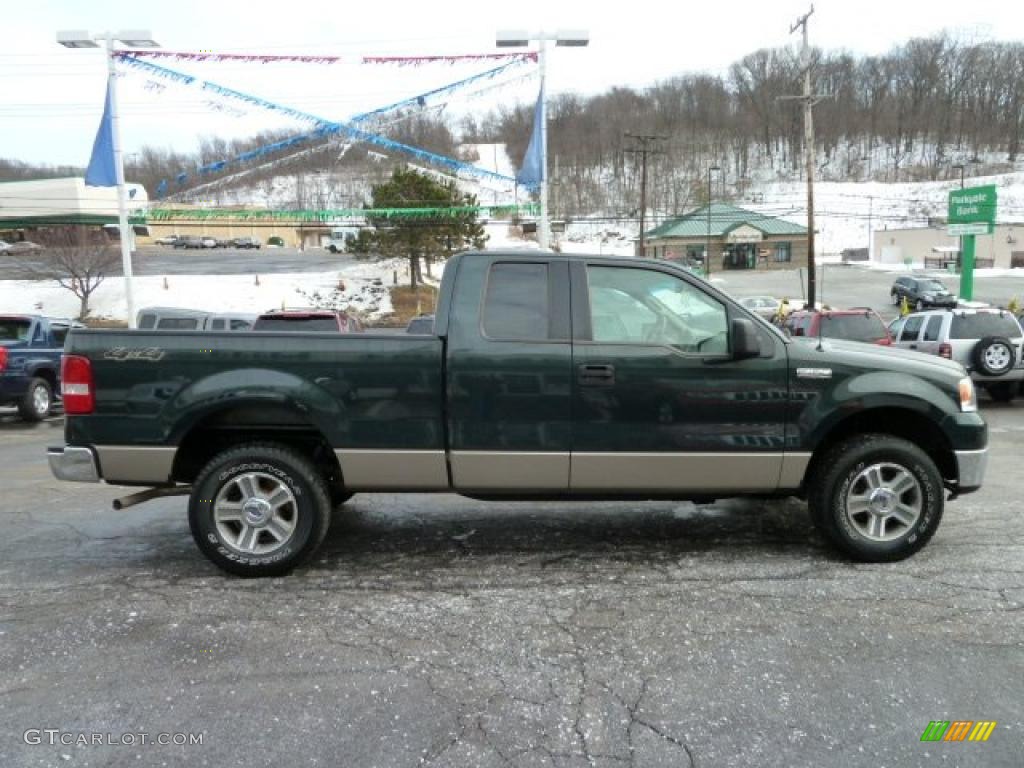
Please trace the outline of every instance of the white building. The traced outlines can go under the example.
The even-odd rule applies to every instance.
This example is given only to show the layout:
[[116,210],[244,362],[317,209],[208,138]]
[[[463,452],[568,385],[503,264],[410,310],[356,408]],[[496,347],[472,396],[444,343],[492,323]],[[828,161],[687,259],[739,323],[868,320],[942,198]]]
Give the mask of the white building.
[[[73,224],[100,225],[116,224],[118,220],[117,187],[87,187],[82,178],[60,178],[41,180],[0,182],[0,230],[21,230],[27,232],[36,229]],[[126,183],[129,216],[141,212],[148,206],[147,192],[140,184]]]
[[[959,249],[959,238],[948,235],[944,224],[931,227],[875,230],[873,236],[872,259],[881,263],[896,264],[910,263],[916,266],[943,266],[949,262],[956,262]],[[976,265],[980,267],[1009,268],[1024,267],[1024,223],[1005,223],[996,225],[993,235],[976,235],[975,252]]]

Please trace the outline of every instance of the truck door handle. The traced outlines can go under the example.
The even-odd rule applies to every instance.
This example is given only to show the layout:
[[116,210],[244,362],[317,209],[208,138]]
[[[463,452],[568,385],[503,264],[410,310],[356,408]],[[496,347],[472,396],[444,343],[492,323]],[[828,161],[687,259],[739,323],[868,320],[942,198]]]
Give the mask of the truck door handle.
[[612,386],[615,382],[615,377],[614,366],[610,364],[583,364],[578,367],[578,383],[582,386]]
[[909,347],[911,349],[917,349],[919,345],[915,344],[910,344]]

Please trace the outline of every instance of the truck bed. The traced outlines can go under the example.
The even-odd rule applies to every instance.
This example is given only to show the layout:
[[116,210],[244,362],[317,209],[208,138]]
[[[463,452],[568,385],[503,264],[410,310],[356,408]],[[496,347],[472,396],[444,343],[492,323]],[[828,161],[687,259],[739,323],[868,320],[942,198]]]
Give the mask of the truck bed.
[[[75,331],[68,352],[91,360],[97,395],[95,412],[67,420],[66,437],[68,444],[110,446],[104,472],[111,482],[133,480],[111,469],[118,463],[110,458],[122,446],[150,446],[159,451],[176,445],[198,422],[231,408],[233,400],[247,399],[246,426],[257,433],[260,425],[286,426],[289,413],[297,413],[316,426],[335,448],[443,451],[442,340],[430,336],[259,332],[243,333],[124,331]],[[230,430],[231,418],[218,426]]]

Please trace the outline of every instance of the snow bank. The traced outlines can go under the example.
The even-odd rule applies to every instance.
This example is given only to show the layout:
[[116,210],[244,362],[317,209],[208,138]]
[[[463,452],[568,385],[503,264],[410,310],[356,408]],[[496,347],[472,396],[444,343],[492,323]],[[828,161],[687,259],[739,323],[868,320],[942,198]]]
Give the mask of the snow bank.
[[[136,277],[133,281],[136,309],[153,306],[186,308],[218,312],[225,311],[257,314],[283,307],[302,307],[310,304],[298,291],[328,293],[343,282],[345,301],[371,319],[392,312],[389,290],[394,270],[398,269],[400,282],[406,273],[404,266],[395,261],[358,263],[350,267],[328,272],[288,273],[261,275],[181,275]],[[49,281],[6,281],[0,281],[0,307],[4,312],[39,313],[57,317],[74,317],[78,311],[78,300],[72,293]],[[90,301],[91,315],[127,320],[123,278],[108,278],[96,291]]]

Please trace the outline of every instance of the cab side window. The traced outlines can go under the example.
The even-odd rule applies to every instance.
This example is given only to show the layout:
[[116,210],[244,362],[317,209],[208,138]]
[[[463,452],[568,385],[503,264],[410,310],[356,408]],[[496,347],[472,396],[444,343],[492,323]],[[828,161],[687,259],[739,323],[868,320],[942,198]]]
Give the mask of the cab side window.
[[69,330],[69,326],[65,325],[51,324],[51,333],[53,337],[55,346],[63,347],[67,335]]
[[690,283],[675,276],[654,270],[625,267],[604,267],[592,266],[587,268],[593,341],[614,344],[647,344],[671,346],[687,353],[716,355],[728,353],[728,320],[725,306]]
[[484,334],[492,340],[519,341],[547,340],[552,338],[549,288],[548,265],[543,263],[497,263],[492,266],[488,278],[482,313],[482,323]]
[[905,323],[900,337],[900,341],[916,341],[918,337],[925,320],[924,316],[909,316]]
[[940,335],[943,317],[937,315],[929,318],[924,332],[923,341],[939,341]]

